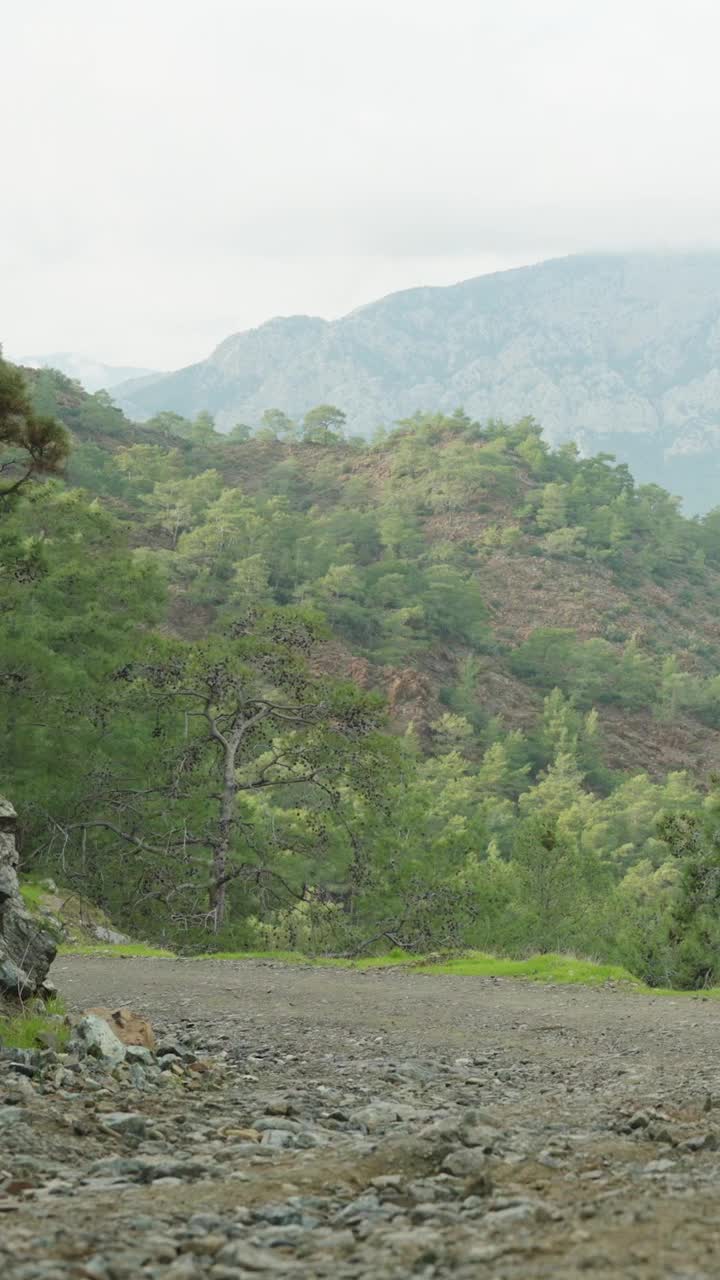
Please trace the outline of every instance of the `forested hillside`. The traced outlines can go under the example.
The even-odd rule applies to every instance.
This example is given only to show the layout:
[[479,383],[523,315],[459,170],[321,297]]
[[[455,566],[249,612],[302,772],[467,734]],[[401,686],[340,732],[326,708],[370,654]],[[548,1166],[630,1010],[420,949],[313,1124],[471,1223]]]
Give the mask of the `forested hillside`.
[[[62,420],[72,438],[64,479],[32,473],[1,500],[0,565],[6,586],[0,617],[0,693],[4,723],[3,784],[22,813],[24,865],[77,881],[127,927],[194,947],[273,944],[343,952],[392,943],[424,949],[464,944],[512,951],[572,949],[622,961],[653,982],[703,983],[716,964],[713,859],[714,771],[720,761],[720,512],[688,521],[662,488],[636,485],[627,468],[603,456],[583,460],[571,444],[551,452],[534,421],[478,423],[463,413],[418,415],[371,444],[345,438],[344,412],[321,404],[297,424],[278,410],[265,412],[261,431],[219,435],[207,413],[188,420],[168,412],[134,427],[102,392],[92,397],[60,374],[26,373],[35,413]],[[24,475],[17,426],[4,432],[6,475]]]
[[716,505],[720,482],[717,452],[720,428],[719,342],[720,338],[720,253],[710,252],[580,255],[467,280],[449,287],[418,288],[392,294],[331,322],[308,316],[278,317],[250,331],[230,335],[205,360],[181,370],[120,385],[115,393],[134,418],[169,409],[191,416],[203,410],[214,413],[223,431],[241,421],[256,427],[267,405],[276,405],[294,417],[321,400],[337,403],[345,409],[351,430],[366,436],[420,410],[452,412],[459,403],[477,420],[497,416],[511,422],[531,413],[540,422],[549,444],[575,440],[587,456],[608,448],[643,481],[660,483],[684,499],[686,511],[704,512]]

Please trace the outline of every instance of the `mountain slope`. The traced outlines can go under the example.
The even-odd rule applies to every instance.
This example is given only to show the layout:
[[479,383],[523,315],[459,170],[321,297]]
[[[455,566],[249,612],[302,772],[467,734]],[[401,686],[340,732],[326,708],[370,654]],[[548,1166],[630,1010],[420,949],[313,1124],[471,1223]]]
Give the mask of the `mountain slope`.
[[333,322],[303,316],[272,320],[256,329],[228,337],[206,360],[179,371],[117,386],[116,397],[128,414],[142,419],[166,408],[188,415],[208,408],[224,429],[241,420],[255,425],[266,407],[278,407],[295,416],[320,402],[335,402],[347,412],[351,430],[365,433],[422,409],[450,411],[460,404],[475,418],[536,416],[552,444],[575,438],[586,454],[607,449],[631,465],[640,480],[660,482],[683,496],[688,510],[704,510],[718,502],[720,474],[716,458],[720,434],[720,253],[579,256],[477,278],[446,288],[419,288],[391,295]]

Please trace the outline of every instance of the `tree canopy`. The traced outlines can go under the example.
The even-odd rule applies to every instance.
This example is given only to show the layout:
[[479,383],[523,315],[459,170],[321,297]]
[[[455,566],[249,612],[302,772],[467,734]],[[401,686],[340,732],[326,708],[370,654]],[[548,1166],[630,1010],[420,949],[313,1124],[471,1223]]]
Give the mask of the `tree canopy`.
[[0,529],[0,760],[5,786],[21,813],[24,866],[83,887],[129,929],[183,946],[290,946],[351,952],[373,945],[574,950],[623,961],[652,982],[704,982],[714,975],[713,900],[702,896],[714,871],[712,762],[720,726],[720,656],[715,623],[720,596],[720,519],[686,520],[673,499],[655,486],[640,486],[607,455],[585,460],[571,446],[551,451],[534,421],[474,423],[465,413],[416,415],[368,445],[344,439],[344,413],[330,404],[317,406],[298,424],[277,408],[223,436],[208,413],[191,420],[166,412],[145,424],[130,424],[107,396],[91,396],[50,370],[29,375],[0,363],[0,417],[4,496]]
[[0,506],[13,496],[35,476],[60,472],[68,453],[69,447],[68,435],[63,426],[52,416],[40,414],[34,409],[21,371],[0,358]]

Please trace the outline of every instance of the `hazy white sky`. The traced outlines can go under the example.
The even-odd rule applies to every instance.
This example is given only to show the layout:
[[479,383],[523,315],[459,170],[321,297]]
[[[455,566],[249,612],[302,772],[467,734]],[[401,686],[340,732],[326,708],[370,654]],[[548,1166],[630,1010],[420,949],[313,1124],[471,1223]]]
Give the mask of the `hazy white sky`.
[[586,249],[720,244],[720,168],[718,164],[720,6],[713,0],[282,0],[6,0],[2,21],[3,69],[0,86],[4,183],[0,200],[0,338],[9,356],[72,349],[112,362],[172,367],[203,357],[222,337],[275,315],[305,312],[332,317],[390,291],[422,283],[443,284],[484,272]]

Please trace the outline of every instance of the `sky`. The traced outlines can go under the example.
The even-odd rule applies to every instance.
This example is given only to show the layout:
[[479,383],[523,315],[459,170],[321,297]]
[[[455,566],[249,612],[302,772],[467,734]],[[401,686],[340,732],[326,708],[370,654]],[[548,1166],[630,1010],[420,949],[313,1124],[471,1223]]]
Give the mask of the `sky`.
[[0,201],[0,342],[9,357],[72,350],[109,362],[170,369],[203,358],[223,337],[279,314],[307,313],[332,318],[394,290],[425,284],[441,284],[569,253],[603,250],[698,248],[720,245],[720,176],[716,139],[720,110],[720,7],[713,0],[295,0],[8,0],[3,10],[3,72],[0,82],[4,181]]

